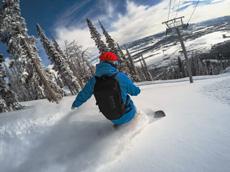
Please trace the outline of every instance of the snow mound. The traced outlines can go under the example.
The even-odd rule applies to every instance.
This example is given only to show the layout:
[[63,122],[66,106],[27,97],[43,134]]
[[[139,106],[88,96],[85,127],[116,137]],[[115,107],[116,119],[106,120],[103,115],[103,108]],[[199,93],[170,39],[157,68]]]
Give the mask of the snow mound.
[[221,81],[215,83],[211,85],[209,85],[205,87],[204,87],[202,92],[206,92],[204,93],[209,96],[211,99],[211,97],[215,97],[217,100],[222,101],[222,102],[230,105],[230,79],[228,78],[226,79],[225,79]]
[[224,71],[223,73],[230,73],[230,67],[227,67]]

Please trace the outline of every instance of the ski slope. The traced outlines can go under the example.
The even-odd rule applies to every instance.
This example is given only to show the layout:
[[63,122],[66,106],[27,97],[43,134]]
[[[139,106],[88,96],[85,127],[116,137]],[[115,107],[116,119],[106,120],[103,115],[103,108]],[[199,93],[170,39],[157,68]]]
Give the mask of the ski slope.
[[230,127],[229,123],[230,119],[230,73],[214,76],[205,76],[195,77],[195,83],[190,85],[187,78],[178,80],[150,82],[139,83],[142,91],[139,97],[133,97],[135,103],[140,111],[151,108],[155,110],[162,109],[167,113],[166,117],[148,124],[149,117],[147,117],[142,113],[140,120],[136,124],[132,124],[116,130],[112,126],[99,112],[95,104],[94,98],[92,98],[79,109],[72,111],[70,109],[74,96],[64,98],[60,104],[53,104],[45,100],[33,101],[24,103],[27,107],[25,110],[14,112],[0,114],[0,172],[7,172],[109,172],[113,171],[126,172],[150,172],[154,171],[161,172],[228,172],[230,168]]
[[[181,57],[181,55],[180,51],[181,47],[180,43],[171,43],[166,45],[162,45],[162,47],[143,53],[143,57],[144,57],[149,67],[153,66],[161,67],[169,65],[169,62],[170,64],[172,60],[177,60],[177,59],[179,55],[183,60],[184,56]],[[229,31],[214,31],[216,32],[208,33],[195,39],[191,39],[185,40],[185,45],[189,53],[188,54],[189,58],[192,54],[192,52],[201,53],[209,52],[211,50],[212,46],[219,44],[217,43],[222,43],[230,40],[230,38],[223,38],[223,35],[229,35],[230,33]]]

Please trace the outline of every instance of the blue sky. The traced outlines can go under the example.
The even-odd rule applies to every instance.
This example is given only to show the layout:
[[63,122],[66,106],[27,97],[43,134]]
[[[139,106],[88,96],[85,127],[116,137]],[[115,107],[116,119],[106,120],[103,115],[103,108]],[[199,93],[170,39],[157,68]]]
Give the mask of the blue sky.
[[[55,37],[61,46],[65,40],[71,41],[75,40],[85,48],[92,47],[92,52],[96,54],[94,42],[91,40],[85,20],[88,16],[97,27],[97,20],[101,20],[105,27],[110,33],[115,40],[122,44],[123,43],[135,40],[145,36],[164,31],[164,27],[161,23],[168,17],[169,0],[51,0],[21,0],[21,12],[26,21],[28,28],[29,35],[37,36],[35,26],[37,22],[42,26],[48,36],[49,37]],[[229,0],[200,0],[198,8],[191,22],[197,22],[229,14],[230,4]],[[196,0],[172,0],[171,17],[178,15],[184,15],[187,17],[191,14],[196,3]],[[38,43],[39,52],[46,65],[50,62],[47,59],[44,51],[40,43]],[[4,48],[0,44],[0,51],[4,52]],[[176,9],[178,9],[180,8],[179,14],[177,14]]]
[[[116,14],[114,14],[114,21],[118,14],[125,14],[126,10],[126,0],[51,0],[21,0],[21,10],[22,14],[26,21],[30,34],[36,34],[35,26],[37,22],[42,25],[49,37],[50,36],[55,36],[53,33],[56,27],[61,26],[65,27],[69,27],[73,25],[77,25],[81,26],[86,24],[85,21],[86,18],[94,18],[101,15],[106,15],[106,11],[108,7],[107,4],[113,4]],[[160,2],[160,0],[131,0],[138,4],[149,5],[153,5]]]
[[[119,14],[126,14],[126,0],[51,0],[21,0],[20,3],[22,16],[25,18],[28,29],[28,33],[31,35],[37,36],[35,24],[38,23],[42,26],[49,38],[50,37],[56,37],[55,29],[59,27],[68,28],[74,26],[82,27],[86,27],[86,23],[85,20],[87,17],[92,19],[98,16],[106,15],[108,8],[107,4],[113,4],[114,10],[117,12],[110,19],[114,21]],[[138,4],[153,5],[159,2],[159,0],[143,0],[141,1],[135,0],[132,1]],[[41,44],[38,43],[39,52],[43,58],[43,59],[46,64],[50,61],[47,61],[45,53],[41,48]],[[0,51],[6,55],[5,48],[3,45],[0,45]]]
[[[78,25],[78,27],[85,27],[86,23],[85,22],[85,18],[95,19],[99,16],[107,15],[112,5],[112,9],[113,13],[109,18],[109,22],[113,21],[117,19],[119,15],[125,15],[127,12],[127,0],[21,0],[20,5],[21,3],[21,10],[22,14],[26,21],[28,28],[30,34],[36,35],[35,25],[38,23],[44,28],[48,36],[55,36],[55,28],[62,26],[63,27],[69,27]],[[133,2],[137,5],[144,5],[150,7],[156,5],[164,0],[129,0],[129,2]],[[186,7],[196,4],[197,0],[180,0],[180,1],[180,5],[186,4]],[[220,0],[199,0],[199,4],[210,4],[216,1],[222,1]],[[172,0],[172,4],[176,7],[179,2],[178,0]],[[105,20],[104,22],[107,27],[110,27],[108,21]]]

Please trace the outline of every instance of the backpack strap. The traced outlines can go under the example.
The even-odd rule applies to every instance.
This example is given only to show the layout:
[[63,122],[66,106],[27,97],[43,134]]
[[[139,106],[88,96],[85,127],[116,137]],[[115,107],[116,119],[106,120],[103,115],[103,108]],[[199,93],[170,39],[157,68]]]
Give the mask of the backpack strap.
[[100,76],[95,76],[95,79],[102,79],[108,77],[110,77],[115,78],[116,76],[119,72],[117,72],[111,75],[112,76],[104,75],[103,75],[99,77]]
[[119,72],[118,72],[114,73],[114,74],[109,77],[111,77],[115,78],[116,76]]

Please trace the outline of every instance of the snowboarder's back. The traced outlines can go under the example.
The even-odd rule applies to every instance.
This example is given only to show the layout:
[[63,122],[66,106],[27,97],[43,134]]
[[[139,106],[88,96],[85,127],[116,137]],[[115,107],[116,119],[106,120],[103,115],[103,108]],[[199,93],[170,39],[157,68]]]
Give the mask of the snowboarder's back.
[[120,93],[122,101],[125,107],[124,113],[122,114],[118,114],[119,118],[115,119],[111,119],[112,123],[116,125],[118,125],[126,123],[132,120],[134,117],[136,113],[136,108],[133,103],[129,95],[134,96],[138,95],[140,93],[140,89],[136,86],[134,84],[128,77],[127,75],[122,72],[118,71],[117,67],[116,69],[116,65],[118,62],[118,58],[114,53],[110,52],[104,52],[99,56],[100,62],[100,63],[96,65],[96,73],[86,84],[84,88],[80,91],[72,105],[72,108],[77,108],[80,106],[90,98],[94,93],[94,87],[96,83],[96,77],[100,78],[101,77],[106,76],[110,77],[114,76],[114,78],[118,81],[120,88]]

